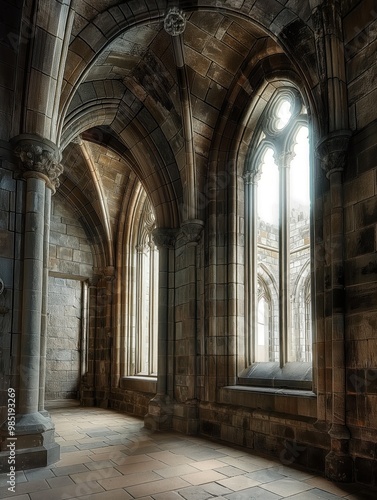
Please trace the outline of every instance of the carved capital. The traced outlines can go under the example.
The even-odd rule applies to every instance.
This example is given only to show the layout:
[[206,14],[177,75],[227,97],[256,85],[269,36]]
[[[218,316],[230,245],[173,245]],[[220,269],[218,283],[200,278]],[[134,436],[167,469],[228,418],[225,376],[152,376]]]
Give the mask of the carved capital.
[[243,178],[246,185],[255,184],[257,184],[261,176],[261,170],[256,171],[254,170],[252,171],[248,171],[243,174]]
[[193,220],[188,220],[181,224],[181,228],[187,243],[198,243],[200,239],[204,226],[204,222],[196,219],[191,219]]
[[330,178],[331,174],[335,172],[342,172],[345,166],[348,147],[349,142],[352,132],[347,130],[337,131],[330,134],[319,142],[316,149],[316,156],[320,159],[322,168],[326,173],[327,178]]
[[275,153],[274,154],[274,158],[275,162],[278,167],[283,168],[289,167],[292,161],[296,155],[293,151],[288,150],[288,151],[283,150]]
[[168,12],[164,19],[164,28],[166,32],[172,36],[177,36],[181,35],[184,31],[186,26],[186,19],[185,15],[182,10],[177,7],[171,7]]
[[152,233],[152,237],[154,242],[159,249],[164,248],[173,249],[175,244],[177,234],[177,230],[172,228],[155,228]]
[[13,140],[15,154],[20,160],[20,165],[24,173],[29,175],[35,173],[42,175],[54,193],[59,186],[59,177],[63,171],[63,167],[60,162],[61,160],[61,155],[57,147],[51,142],[31,136],[21,136]]

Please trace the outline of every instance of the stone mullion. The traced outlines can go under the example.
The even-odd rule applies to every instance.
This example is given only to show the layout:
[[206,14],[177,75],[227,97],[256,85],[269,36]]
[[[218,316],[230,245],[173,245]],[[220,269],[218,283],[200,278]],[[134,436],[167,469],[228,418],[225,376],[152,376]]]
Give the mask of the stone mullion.
[[155,373],[158,370],[154,360],[156,351],[158,352],[158,336],[156,330],[156,326],[158,323],[158,288],[157,259],[157,253],[154,245],[151,241],[150,246],[150,289],[149,312],[149,358],[150,362],[149,367],[149,374]]
[[279,155],[276,161],[279,169],[279,351],[280,367],[282,368],[288,360],[288,339],[290,335],[290,296],[289,292],[290,284],[290,257],[289,253],[290,241],[290,204],[289,187],[290,163],[292,159],[292,154],[288,152]]
[[136,340],[135,344],[137,344],[135,364],[135,374],[140,373],[141,369],[141,358],[143,338],[143,308],[144,286],[144,280],[143,273],[144,275],[143,262],[143,247],[139,245],[136,249],[137,260],[136,269],[136,330],[135,334],[136,336]]
[[245,261],[246,271],[245,288],[246,286],[245,295],[247,298],[245,314],[246,318],[246,332],[245,339],[246,367],[256,361],[255,357],[257,305],[257,186],[255,176],[249,173],[245,177],[245,219],[246,223],[245,232]]

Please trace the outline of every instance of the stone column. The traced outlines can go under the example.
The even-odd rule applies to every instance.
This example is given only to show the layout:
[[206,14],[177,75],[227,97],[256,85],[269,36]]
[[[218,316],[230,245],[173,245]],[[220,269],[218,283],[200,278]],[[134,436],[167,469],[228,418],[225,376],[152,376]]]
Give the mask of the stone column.
[[[39,398],[44,396],[44,391],[39,391],[44,383],[45,363],[45,323],[41,320],[47,309],[46,282],[47,282],[46,265],[48,255],[45,244],[47,236],[51,192],[54,192],[59,183],[58,178],[63,170],[60,164],[60,154],[54,144],[37,136],[23,135],[14,139],[15,153],[19,158],[26,184],[24,239],[24,255],[22,285],[22,324],[18,371],[19,382],[16,395],[16,436],[17,464],[19,469],[45,466],[58,460],[60,453],[60,447],[54,440],[54,426],[48,414],[39,412],[45,405]],[[6,449],[5,440],[2,441],[2,450]],[[1,433],[6,434],[6,426]]]
[[[184,325],[184,332],[187,361],[186,368],[187,369],[186,376],[187,392],[185,404],[184,418],[186,422],[186,432],[189,434],[197,434],[199,426],[197,405],[198,401],[197,387],[198,385],[198,377],[201,373],[199,362],[199,346],[198,303],[198,253],[197,249],[202,233],[204,226],[204,222],[198,219],[194,219],[183,222],[181,228],[185,240],[186,268],[186,302],[187,314]],[[204,355],[204,346],[202,352]]]
[[317,145],[317,152],[330,183],[331,220],[330,225],[330,252],[329,275],[325,277],[331,296],[331,329],[332,333],[331,340],[332,399],[331,420],[329,433],[331,440],[331,450],[326,457],[326,476],[335,481],[352,482],[352,472],[353,464],[352,459],[349,455],[349,447],[350,433],[346,424],[346,378],[345,353],[344,302],[344,261],[343,250],[344,246],[343,211],[343,197],[342,174],[346,160],[348,144],[351,133],[345,129],[328,135]]
[[96,339],[97,317],[97,312],[99,308],[97,293],[97,285],[100,277],[96,274],[92,279],[88,281],[87,292],[87,332],[86,355],[86,370],[82,375],[80,389],[80,402],[82,406],[95,406],[96,402],[95,395],[95,380],[96,358]]
[[52,193],[51,189],[46,188],[45,195],[45,208],[44,219],[45,223],[44,232],[43,257],[43,288],[42,311],[41,337],[40,362],[40,377],[39,400],[38,410],[47,417],[48,413],[44,408],[45,402],[46,363],[47,335],[48,313],[48,287],[49,265],[49,244],[50,228],[51,206],[51,199]]
[[282,368],[288,360],[288,341],[291,337],[290,328],[291,328],[290,295],[290,261],[289,257],[290,243],[290,210],[289,203],[290,199],[289,186],[290,165],[295,153],[282,151],[274,157],[279,169],[279,211],[280,215],[279,226],[279,324],[279,347],[280,367]]
[[[246,268],[245,291],[245,295],[247,299],[245,310],[245,327],[246,332],[244,341],[245,363],[241,370],[256,361],[255,356],[255,345],[251,345],[251,341],[254,337],[253,332],[255,327],[257,314],[257,221],[257,217],[251,216],[245,218],[245,264]],[[248,172],[244,175],[245,189],[245,201],[246,213],[257,214],[257,183],[261,174],[254,172]],[[243,352],[242,346],[240,346],[239,352]]]
[[115,268],[112,266],[106,266],[101,271],[102,274],[97,284],[97,290],[96,311],[94,312],[96,319],[95,344],[94,349],[95,354],[94,367],[94,385],[95,389],[96,405],[104,408],[108,407],[111,394],[111,390],[112,338],[112,308],[113,288],[115,277]]
[[144,420],[144,424],[146,428],[154,430],[161,430],[171,428],[172,422],[172,406],[171,402],[172,390],[168,383],[168,357],[169,327],[173,321],[171,317],[172,309],[172,304],[170,298],[170,290],[169,275],[173,271],[174,261],[174,250],[176,235],[176,230],[169,228],[155,228],[152,234],[155,243],[159,250],[159,283],[158,306],[158,350],[157,373],[157,391],[156,395],[149,403],[148,408],[148,412]]

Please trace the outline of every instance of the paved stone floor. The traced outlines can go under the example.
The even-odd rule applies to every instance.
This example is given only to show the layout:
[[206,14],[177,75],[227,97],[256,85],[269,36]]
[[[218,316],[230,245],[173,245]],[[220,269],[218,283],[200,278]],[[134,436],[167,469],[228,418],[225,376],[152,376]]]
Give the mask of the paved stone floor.
[[56,426],[57,441],[61,444],[61,460],[50,467],[17,472],[16,493],[7,491],[6,474],[0,474],[0,498],[11,498],[15,500],[55,500],[77,498],[84,500],[125,500],[129,499],[156,500],[205,500],[215,498],[219,500],[262,500],[293,499],[298,500],[377,499],[376,491],[357,485],[337,485],[315,475],[289,467],[281,462],[254,455],[244,450],[199,438],[173,433],[153,433],[144,429],[142,420],[114,411],[95,408],[85,408],[57,403],[48,407]]

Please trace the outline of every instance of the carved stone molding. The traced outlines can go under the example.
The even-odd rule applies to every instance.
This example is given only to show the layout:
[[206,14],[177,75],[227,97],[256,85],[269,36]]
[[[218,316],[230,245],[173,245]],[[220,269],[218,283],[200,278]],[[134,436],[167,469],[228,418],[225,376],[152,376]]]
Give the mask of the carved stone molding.
[[243,174],[243,178],[246,185],[255,184],[257,184],[260,179],[261,175],[261,169],[257,170],[259,171],[252,170],[254,171],[247,171]]
[[152,233],[152,237],[154,242],[158,248],[164,248],[173,249],[175,244],[177,234],[177,230],[172,228],[155,228]]
[[341,172],[344,170],[350,137],[353,133],[348,130],[343,130],[341,131],[333,132],[319,142],[316,149],[316,156],[320,159],[322,168],[326,173],[327,178],[329,178],[333,172]]
[[204,226],[204,222],[196,219],[191,219],[193,220],[188,220],[181,224],[181,228],[187,243],[195,243],[199,242]]
[[283,152],[278,151],[280,152],[274,154],[274,159],[277,165],[281,168],[286,168],[290,167],[291,163],[295,157],[297,155],[292,151],[281,151]]
[[21,167],[25,174],[32,173],[42,174],[45,178],[53,192],[59,187],[59,177],[63,171],[63,167],[60,162],[61,160],[61,154],[55,145],[42,139],[25,136],[21,136],[13,141],[15,154],[20,160]]
[[115,267],[113,266],[107,266],[103,268],[103,278],[108,282],[110,282],[114,280],[115,278]]
[[168,12],[164,19],[164,28],[166,32],[172,36],[177,36],[181,35],[184,31],[186,26],[186,19],[185,15],[182,10],[177,7],[171,7]]

